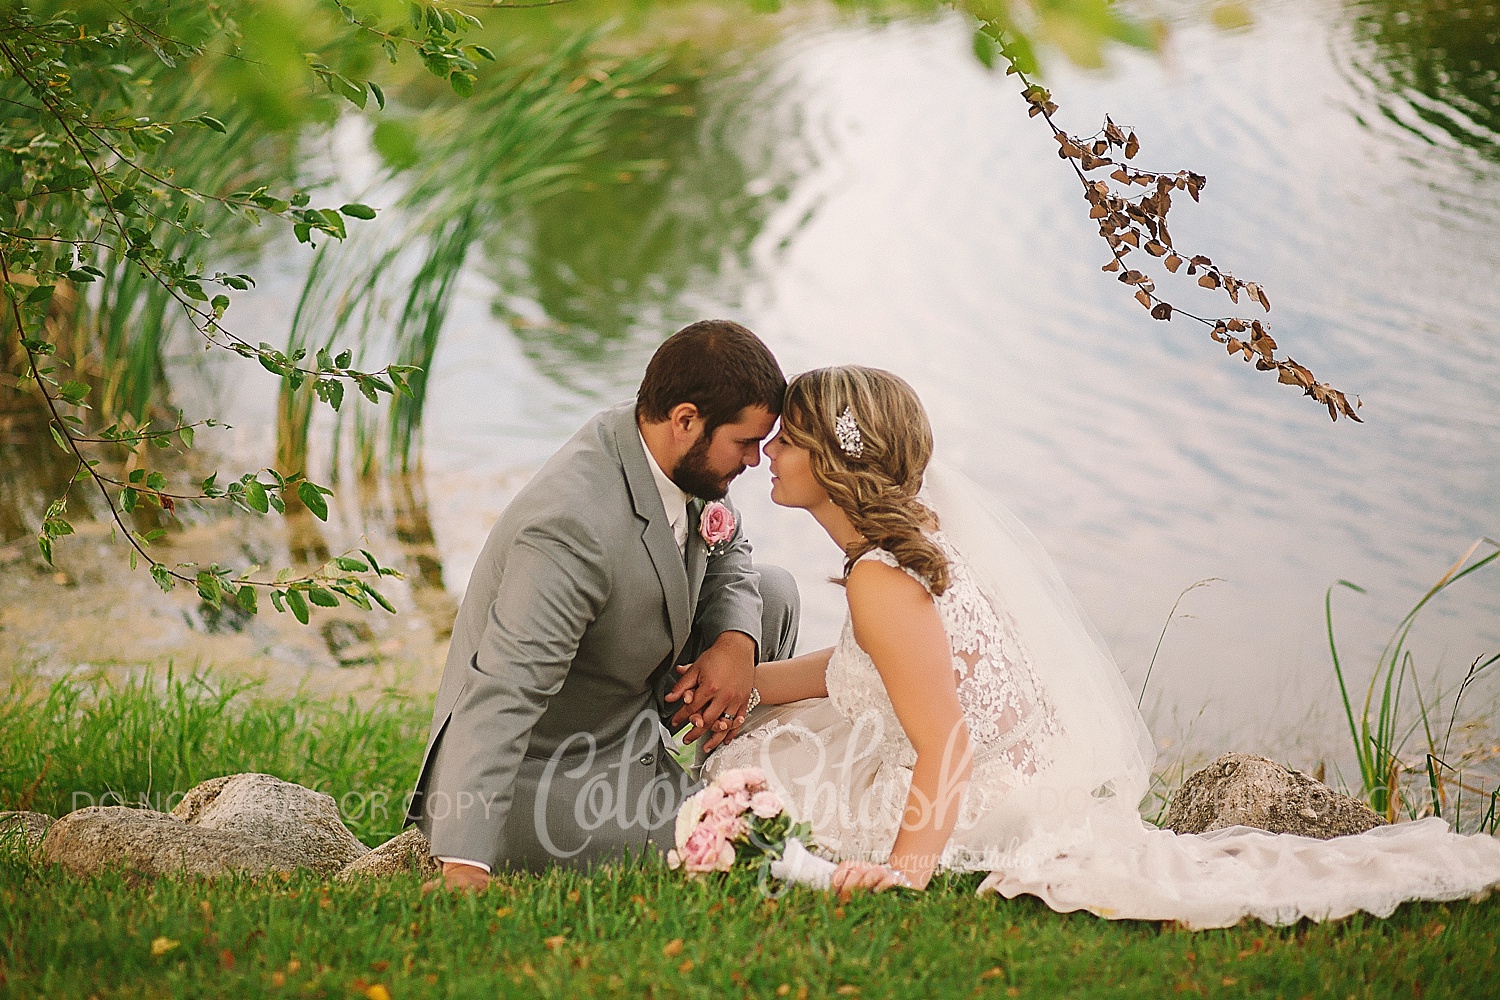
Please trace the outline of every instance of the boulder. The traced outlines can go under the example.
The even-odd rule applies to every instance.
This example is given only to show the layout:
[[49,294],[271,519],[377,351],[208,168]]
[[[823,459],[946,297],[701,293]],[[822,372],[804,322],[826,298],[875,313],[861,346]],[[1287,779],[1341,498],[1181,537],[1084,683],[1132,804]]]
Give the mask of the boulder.
[[1336,791],[1298,771],[1257,755],[1227,753],[1191,775],[1174,795],[1164,825],[1178,833],[1200,833],[1241,825],[1325,840],[1366,831],[1386,822],[1362,801]]
[[441,865],[431,857],[429,842],[419,829],[412,828],[368,852],[347,866],[335,877],[342,882],[358,876],[385,877],[415,873],[423,877],[433,877],[441,873]]
[[246,773],[206,780],[188,792],[170,815],[202,829],[249,835],[298,853],[299,865],[324,874],[338,871],[369,851],[342,823],[335,801],[326,794],[264,774]]
[[324,875],[337,872],[369,851],[341,822],[332,797],[267,775],[250,773],[210,779],[191,789],[171,814],[122,806],[90,807],[66,815],[51,826],[41,844],[44,860],[61,864],[75,874],[88,875],[118,864],[151,877],[180,873],[216,876],[233,872],[260,874],[305,868]]
[[16,835],[15,831],[20,831],[19,836],[23,838],[28,849],[35,849],[42,841],[48,829],[55,821],[50,815],[27,811],[0,811],[0,840]]
[[72,812],[53,823],[42,842],[41,849],[44,861],[60,864],[75,875],[88,876],[112,867],[121,867],[152,877],[179,874],[217,876],[239,871],[255,874],[293,871],[302,860],[302,853],[252,835],[201,828],[159,811],[119,806],[93,806]]

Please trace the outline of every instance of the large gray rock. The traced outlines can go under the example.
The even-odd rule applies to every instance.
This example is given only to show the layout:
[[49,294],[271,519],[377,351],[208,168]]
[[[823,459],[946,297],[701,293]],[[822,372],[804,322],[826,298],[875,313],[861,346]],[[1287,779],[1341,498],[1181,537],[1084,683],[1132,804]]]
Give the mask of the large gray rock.
[[301,866],[323,873],[336,872],[369,851],[342,823],[335,801],[329,796],[266,774],[247,773],[210,779],[190,790],[170,815],[201,829],[249,835],[299,853]]
[[216,876],[236,871],[257,874],[307,868],[324,875],[338,871],[369,851],[342,824],[332,797],[267,775],[251,773],[211,779],[191,789],[171,814],[119,806],[86,808],[67,815],[52,825],[42,842],[42,857],[82,876],[113,866],[121,866],[151,876],[181,873]]
[[385,877],[415,873],[423,877],[440,875],[441,867],[431,856],[429,842],[419,829],[412,828],[368,852],[347,866],[335,878],[343,882],[357,876]]
[[1190,776],[1173,797],[1164,825],[1178,833],[1200,833],[1241,825],[1325,840],[1366,831],[1386,822],[1360,800],[1337,792],[1302,773],[1268,759],[1250,754],[1227,753]]
[[60,864],[75,875],[87,876],[112,867],[122,867],[151,877],[183,873],[214,876],[235,872],[257,873],[294,871],[302,859],[302,853],[251,835],[202,828],[157,811],[118,806],[82,808],[61,818],[51,826],[41,844],[43,860]]
[[0,839],[18,835],[23,838],[28,849],[34,849],[40,844],[48,829],[56,821],[49,815],[28,811],[0,811]]

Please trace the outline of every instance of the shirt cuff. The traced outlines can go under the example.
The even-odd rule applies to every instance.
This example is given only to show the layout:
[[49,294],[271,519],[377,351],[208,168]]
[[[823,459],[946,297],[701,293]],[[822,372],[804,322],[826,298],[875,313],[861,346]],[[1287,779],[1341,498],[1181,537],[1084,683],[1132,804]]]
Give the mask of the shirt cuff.
[[477,861],[464,858],[439,856],[435,859],[440,862],[462,864],[471,866],[482,869],[487,874],[493,873],[490,865]]

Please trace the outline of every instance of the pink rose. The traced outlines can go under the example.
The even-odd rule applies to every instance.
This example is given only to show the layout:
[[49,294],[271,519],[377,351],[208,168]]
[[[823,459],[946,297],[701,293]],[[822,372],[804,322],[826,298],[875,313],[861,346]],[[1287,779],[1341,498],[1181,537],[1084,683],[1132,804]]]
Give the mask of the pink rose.
[[743,807],[732,800],[726,799],[703,817],[703,824],[711,827],[727,840],[742,838],[748,833],[748,823],[742,818],[748,802]]
[[711,824],[705,823],[694,830],[689,837],[681,856],[684,867],[690,872],[707,872],[717,870],[728,870],[720,867],[725,849],[728,848],[731,865],[733,858],[733,849],[721,835]]
[[733,513],[725,504],[719,501],[713,501],[706,505],[700,517],[700,533],[706,544],[711,548],[729,540],[733,537],[736,529],[736,523]]
[[767,790],[755,793],[751,798],[750,807],[755,816],[764,819],[770,819],[780,814],[783,808],[783,803],[775,792]]
[[758,768],[732,768],[724,771],[714,783],[726,797],[745,793],[753,785],[764,787],[765,780],[763,774]]

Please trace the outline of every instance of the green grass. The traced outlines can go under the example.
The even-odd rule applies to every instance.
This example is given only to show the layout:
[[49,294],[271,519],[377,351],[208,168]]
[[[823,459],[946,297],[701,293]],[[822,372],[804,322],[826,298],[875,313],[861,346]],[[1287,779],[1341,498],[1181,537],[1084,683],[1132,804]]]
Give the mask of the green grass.
[[[13,840],[0,844],[0,996],[291,996],[302,997],[547,996],[1161,997],[1182,992],[1231,997],[1487,996],[1500,971],[1500,902],[1405,905],[1388,921],[1358,916],[1333,924],[1272,928],[1253,922],[1228,930],[1193,933],[1164,925],[1055,914],[1037,901],[974,897],[975,876],[939,880],[923,895],[838,898],[798,888],[772,901],[748,871],[691,881],[654,863],[506,877],[481,897],[422,896],[417,876],[345,885],[304,873],[288,878],[151,881],[124,872],[79,879],[43,865]],[[382,788],[404,795],[425,737],[428,706],[389,697],[371,707],[264,698],[256,689],[197,675],[110,683],[76,680],[14,683],[0,708],[0,807],[65,812],[71,790],[179,792],[214,774],[260,769],[331,793]],[[351,826],[372,844],[393,828],[351,816]]]
[[57,816],[89,804],[129,804],[169,810],[188,789],[213,776],[245,772],[264,772],[329,794],[340,802],[346,825],[372,847],[399,832],[404,798],[414,784],[431,717],[431,700],[387,694],[365,709],[351,700],[331,704],[304,695],[283,699],[260,698],[257,685],[195,673],[185,678],[168,671],[165,676],[114,681],[63,678],[45,686],[23,675],[0,700],[0,809],[29,809]]
[[[1168,925],[1110,922],[1086,915],[1056,915],[1034,900],[975,898],[971,880],[941,881],[920,897],[857,896],[841,906],[836,898],[800,888],[769,902],[747,872],[693,881],[654,865],[512,877],[477,897],[422,896],[415,876],[374,884],[341,885],[306,876],[283,880],[202,882],[170,879],[145,884],[112,874],[83,881],[14,863],[0,866],[0,993],[30,996],[380,996],[378,985],[394,998],[438,996],[775,996],[810,997],[1085,996],[1161,997],[1183,992],[1226,997],[1489,996],[1496,976],[1500,902],[1408,905],[1387,921],[1356,917],[1339,923],[1274,929],[1253,923],[1230,930],[1190,933]],[[153,956],[156,938],[176,945]]]

